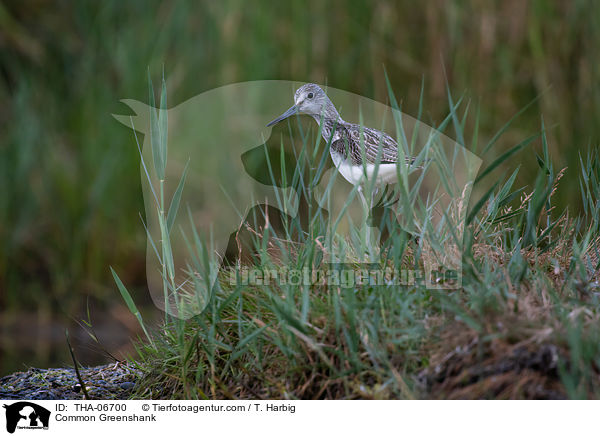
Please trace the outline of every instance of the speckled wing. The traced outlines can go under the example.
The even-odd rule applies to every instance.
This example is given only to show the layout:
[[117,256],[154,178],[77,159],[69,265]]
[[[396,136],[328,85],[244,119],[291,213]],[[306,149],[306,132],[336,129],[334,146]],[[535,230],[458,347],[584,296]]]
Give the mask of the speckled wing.
[[[398,158],[397,142],[392,137],[381,131],[363,126],[362,130],[364,149],[364,156],[367,162],[373,164],[379,159],[380,164],[396,163]],[[354,124],[344,126],[342,136],[346,139],[339,139],[332,142],[331,148],[344,156],[349,155],[352,165],[362,165],[363,152],[361,150],[361,130],[359,126]],[[406,157],[405,159],[407,164],[411,164],[415,162],[415,157]]]
[[[385,133],[375,129],[363,127],[364,146],[365,148],[364,153],[368,163],[375,163],[378,159],[379,154],[379,162],[384,164],[389,163],[396,163],[398,159],[398,147],[397,143],[392,137]],[[352,138],[360,147],[360,131],[358,125],[352,125],[352,129],[348,129]],[[406,156],[405,161],[408,165],[412,165],[415,161],[415,157]],[[357,161],[362,162],[360,149],[357,149],[359,156]]]
[[[364,152],[368,163],[375,163],[379,158],[381,163],[396,163],[398,158],[397,142],[391,137],[385,133],[371,128],[363,127],[364,147]],[[359,129],[352,129],[353,135],[356,139],[357,143],[360,144],[360,133]]]
[[397,160],[397,144],[395,140],[388,135],[380,131],[366,127],[360,128],[357,124],[353,124],[346,127],[345,132],[347,136],[349,143],[355,145],[350,148],[352,160],[353,164],[361,164],[363,155],[361,149],[361,129],[364,148],[364,156],[368,163],[375,163],[378,157],[379,152],[380,163],[395,163]]

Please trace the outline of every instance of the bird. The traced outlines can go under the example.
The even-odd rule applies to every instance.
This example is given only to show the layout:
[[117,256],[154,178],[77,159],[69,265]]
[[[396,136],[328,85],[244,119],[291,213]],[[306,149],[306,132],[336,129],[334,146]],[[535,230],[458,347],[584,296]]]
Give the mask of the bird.
[[[307,83],[298,88],[294,95],[294,105],[267,124],[268,128],[296,114],[305,114],[314,118],[321,128],[322,137],[330,146],[330,155],[335,166],[340,173],[348,182],[357,187],[364,205],[370,209],[373,201],[373,197],[381,186],[397,183],[397,168],[399,156],[397,142],[389,135],[379,130],[344,121],[335,106],[321,87],[313,83]],[[367,203],[362,191],[362,185],[368,181],[372,181],[375,174],[374,188],[371,194],[371,204]],[[412,167],[415,162],[415,157],[405,157],[405,164]]]

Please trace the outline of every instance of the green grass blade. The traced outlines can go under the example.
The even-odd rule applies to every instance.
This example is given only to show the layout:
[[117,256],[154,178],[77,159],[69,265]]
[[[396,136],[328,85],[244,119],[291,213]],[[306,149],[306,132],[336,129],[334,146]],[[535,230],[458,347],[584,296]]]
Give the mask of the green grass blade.
[[111,272],[120,292],[122,297],[126,304],[129,310],[137,319],[149,342],[153,344],[152,338],[150,336],[146,328],[141,315],[130,294],[122,282],[117,274],[111,266],[110,268]]
[[160,135],[160,146],[161,158],[163,166],[163,172],[166,167],[168,154],[168,120],[167,97],[167,92],[166,83],[164,77],[164,69],[163,71],[162,84],[160,106],[158,122],[159,129]]
[[487,175],[490,173],[505,161],[513,155],[528,145],[537,138],[540,134],[535,134],[524,140],[507,151],[501,155],[490,164],[476,179],[474,183],[476,184]]
[[168,212],[167,220],[167,224],[168,232],[170,233],[176,217],[178,211],[183,190],[185,183],[187,172],[189,167],[190,159],[186,164],[177,188],[173,196]]
[[150,122],[150,133],[152,152],[155,171],[159,180],[164,180],[165,175],[164,170],[164,164],[161,146],[160,132],[155,100],[153,86],[149,69],[148,71],[149,100]]
[[510,119],[493,137],[490,141],[484,148],[481,155],[488,153],[486,152],[493,146],[512,123],[512,122],[522,114],[540,98],[541,98],[541,94],[537,96],[530,102],[520,110],[514,115]]
[[470,211],[466,221],[467,225],[468,225],[472,222],[476,215],[483,206],[490,196],[494,189],[498,186],[499,182],[498,180],[483,196],[482,196],[474,206],[472,210]]

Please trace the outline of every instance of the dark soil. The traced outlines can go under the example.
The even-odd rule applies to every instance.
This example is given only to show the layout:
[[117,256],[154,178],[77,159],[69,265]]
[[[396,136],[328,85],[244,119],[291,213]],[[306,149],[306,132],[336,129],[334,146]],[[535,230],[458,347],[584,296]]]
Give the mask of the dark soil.
[[[57,368],[45,369],[31,368],[25,372],[19,372],[0,378],[0,400],[82,400],[86,399],[81,385],[73,368]],[[102,400],[127,399],[133,391],[140,374],[139,370],[131,367],[124,363],[119,363],[90,367],[78,368],[90,399]]]

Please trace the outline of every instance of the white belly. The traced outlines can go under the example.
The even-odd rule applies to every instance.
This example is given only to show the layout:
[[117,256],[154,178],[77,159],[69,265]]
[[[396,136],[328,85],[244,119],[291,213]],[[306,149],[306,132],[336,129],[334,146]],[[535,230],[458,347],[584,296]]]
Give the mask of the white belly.
[[[345,179],[352,184],[355,185],[371,179],[375,171],[375,164],[368,164],[365,166],[353,166],[349,160],[344,160],[340,154],[336,153],[330,153],[335,166]],[[396,164],[387,163],[379,165],[376,178],[376,184],[392,184],[397,182],[397,173]]]

